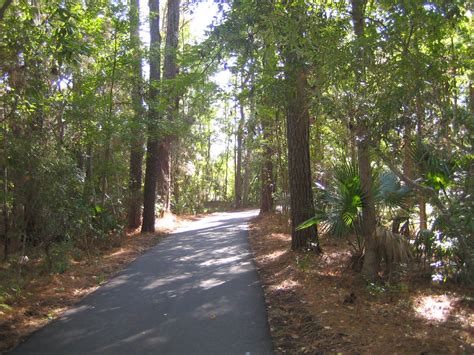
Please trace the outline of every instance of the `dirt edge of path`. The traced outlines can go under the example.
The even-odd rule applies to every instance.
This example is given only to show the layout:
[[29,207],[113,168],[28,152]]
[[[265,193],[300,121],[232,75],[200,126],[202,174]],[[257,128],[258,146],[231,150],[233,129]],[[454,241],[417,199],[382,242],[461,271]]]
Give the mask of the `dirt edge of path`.
[[104,284],[141,255],[153,247],[163,238],[183,224],[203,217],[188,216],[178,217],[170,214],[157,221],[157,229],[155,233],[140,234],[138,230],[127,234],[121,237],[115,246],[108,248],[92,258],[86,258],[80,261],[72,261],[69,269],[63,273],[45,274],[39,271],[41,261],[32,261],[24,267],[23,273],[27,279],[20,290],[15,291],[16,287],[11,287],[11,298],[0,301],[4,306],[0,308],[0,355],[12,349],[25,340],[33,333],[57,318],[65,311]]
[[394,354],[437,354],[444,353],[463,354],[474,353],[474,306],[472,289],[443,284],[435,285],[427,281],[409,280],[382,288],[370,287],[353,271],[346,266],[350,263],[350,250],[346,241],[321,238],[324,254],[320,256],[290,251],[291,240],[287,218],[274,214],[256,218],[250,225],[249,237],[258,273],[264,288],[270,330],[276,354],[322,354],[326,353],[369,354],[387,353]]

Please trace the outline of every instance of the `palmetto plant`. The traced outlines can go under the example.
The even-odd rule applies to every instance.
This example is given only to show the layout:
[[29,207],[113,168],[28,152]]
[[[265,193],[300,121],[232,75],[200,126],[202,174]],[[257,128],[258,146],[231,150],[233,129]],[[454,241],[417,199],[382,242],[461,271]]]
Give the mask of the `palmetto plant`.
[[[318,185],[316,194],[319,205],[319,209],[315,216],[298,226],[299,230],[318,223],[322,232],[336,237],[342,237],[355,234],[357,243],[353,245],[357,252],[361,252],[363,248],[363,239],[360,232],[361,214],[364,195],[361,184],[359,172],[357,165],[349,162],[334,166],[334,172],[331,181],[325,186]],[[409,188],[401,184],[397,177],[391,171],[375,171],[373,178],[373,189],[376,206],[379,211],[388,208],[405,208],[404,204],[410,192]]]
[[442,152],[422,141],[417,141],[412,144],[411,151],[412,158],[419,168],[420,176],[420,184],[431,189],[428,201],[434,206],[432,214],[433,222],[430,229],[419,232],[415,241],[418,256],[424,262],[429,261],[433,274],[433,279],[438,280],[452,278],[471,283],[474,279],[474,224],[473,220],[474,203],[472,186],[472,167],[473,155],[465,151],[454,151],[448,154]]

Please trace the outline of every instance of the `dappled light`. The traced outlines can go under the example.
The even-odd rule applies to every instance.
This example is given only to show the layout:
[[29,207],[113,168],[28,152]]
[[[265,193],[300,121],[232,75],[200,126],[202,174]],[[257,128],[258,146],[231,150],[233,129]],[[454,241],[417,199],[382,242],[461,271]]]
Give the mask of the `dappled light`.
[[176,228],[176,227],[180,222],[179,218],[175,215],[171,213],[167,212],[168,213],[165,213],[163,217],[156,220],[155,225],[155,229],[159,231],[171,231]]
[[107,258],[113,258],[121,255],[127,252],[126,251],[126,250],[122,248],[119,249],[119,250],[110,254],[104,257]]
[[438,324],[454,322],[460,324],[467,331],[472,331],[474,324],[474,312],[472,312],[472,307],[465,309],[462,304],[472,302],[469,298],[464,297],[457,294],[449,293],[444,294],[420,295],[412,297],[412,304],[417,316],[418,317],[430,323]]
[[[224,265],[223,264],[233,263],[242,259],[242,256],[229,256],[231,257],[219,258],[212,258],[199,264],[201,266]],[[213,254],[216,253],[216,254],[219,252],[213,252]]]
[[[133,263],[75,307],[65,313],[35,340],[40,342],[48,337],[48,344],[55,344],[59,350],[78,345],[83,349],[99,349],[105,352],[113,352],[119,349],[167,349],[187,345],[176,342],[176,333],[199,342],[205,339],[206,332],[220,332],[219,337],[228,344],[244,334],[246,339],[257,337],[256,343],[264,342],[264,349],[268,337],[258,338],[267,331],[261,287],[253,267],[246,237],[246,221],[258,214],[256,210],[215,215],[189,223],[163,239],[159,246],[151,250]],[[262,313],[255,313],[257,309]]]
[[413,300],[415,310],[418,316],[429,321],[437,321],[439,322],[446,321],[449,317],[453,308],[452,304],[459,300],[455,298],[447,295],[436,296],[430,295],[428,296],[422,296],[418,297]]
[[282,282],[271,287],[272,290],[281,291],[288,291],[294,289],[298,287],[301,287],[301,284],[297,281],[290,279],[286,279],[288,280],[283,280]]
[[287,248],[283,250],[277,250],[271,253],[263,255],[262,258],[262,262],[269,262],[274,261],[282,256],[288,252]]
[[188,279],[192,277],[192,275],[190,274],[184,274],[182,275],[172,276],[155,280],[149,283],[147,286],[143,287],[143,290],[149,290],[158,288],[162,286],[168,285],[174,282]]
[[197,308],[191,313],[193,317],[208,321],[209,320],[213,320],[219,317],[223,316],[227,313],[235,311],[232,306],[231,302],[225,297],[221,297],[215,301],[203,304]]
[[[328,236],[322,239],[323,254],[319,256],[309,253],[290,251],[290,235],[284,232],[288,224],[279,222],[277,216],[267,216],[254,223],[251,229],[251,240],[260,274],[264,283],[270,325],[277,349],[285,349],[292,354],[303,350],[309,353],[323,350],[329,353],[386,353],[388,348],[392,353],[419,353],[424,352],[458,353],[473,348],[472,327],[474,320],[470,298],[462,298],[459,294],[448,292],[442,294],[430,285],[408,285],[403,281],[388,283],[365,283],[351,267],[351,247],[345,240]],[[367,333],[371,334],[370,338],[365,337]]]
[[204,280],[199,283],[199,287],[200,287],[204,289],[209,289],[223,284],[226,281],[219,279],[215,278],[211,278],[211,279]]

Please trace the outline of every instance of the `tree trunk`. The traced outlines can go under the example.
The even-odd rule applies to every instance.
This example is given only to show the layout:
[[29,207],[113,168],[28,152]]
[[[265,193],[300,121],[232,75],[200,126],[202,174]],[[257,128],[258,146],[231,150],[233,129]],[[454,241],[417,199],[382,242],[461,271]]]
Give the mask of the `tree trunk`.
[[[419,216],[419,230],[427,230],[427,222],[426,203],[424,195],[420,193],[418,196]],[[421,103],[421,99],[418,95],[415,100],[417,121],[417,136],[418,134],[417,140],[421,140],[423,136],[423,111]]]
[[[469,174],[467,175],[469,176],[466,180],[466,187],[465,185],[466,195],[471,196],[471,202],[474,195],[474,159],[471,158],[468,170]],[[472,117],[474,117],[474,75],[471,71],[471,75],[469,85],[469,97],[468,101],[469,105],[469,111]],[[471,133],[470,141],[471,151],[470,149],[471,156],[474,156],[474,137]]]
[[242,168],[242,153],[243,133],[243,129],[245,121],[244,109],[242,103],[240,103],[240,119],[238,124],[237,133],[236,159],[235,185],[235,208],[242,208],[242,189],[243,185]]
[[101,204],[104,208],[108,190],[109,180],[109,175],[114,171],[112,161],[113,157],[111,149],[112,139],[112,121],[114,113],[114,94],[116,78],[116,74],[118,51],[117,29],[114,29],[113,35],[114,45],[110,89],[109,94],[109,98],[107,120],[104,125],[105,137],[106,135],[104,146],[104,155],[103,162],[105,163],[103,167],[101,181],[101,187],[102,191]]
[[268,118],[263,116],[261,122],[264,142],[263,153],[263,158],[261,176],[261,191],[260,210],[260,214],[268,213],[272,211],[274,203],[273,198],[274,187],[273,180],[273,160],[272,162],[273,151],[271,139],[271,129],[266,121]]
[[254,81],[253,64],[251,70],[249,77],[251,90],[249,99],[250,105],[250,111],[249,118],[247,124],[247,135],[245,141],[244,173],[243,180],[243,206],[246,207],[250,206],[250,197],[251,177],[252,167],[251,169],[252,157],[252,142],[255,128],[256,106],[254,92]]
[[363,123],[359,125],[359,134],[357,146],[358,157],[358,161],[362,190],[365,197],[362,201],[362,221],[361,230],[365,240],[365,253],[362,274],[371,280],[376,280],[380,264],[380,259],[378,253],[375,237],[376,221],[376,215],[373,191],[372,170],[370,156],[370,147],[369,134],[368,130]]
[[205,203],[209,202],[212,198],[212,179],[211,156],[211,129],[210,124],[206,124],[205,130],[206,140],[206,155],[205,159],[206,163],[205,164],[203,178],[202,183],[203,181],[202,189],[204,193],[204,201]]
[[130,5],[130,40],[133,53],[132,76],[133,83],[132,92],[132,103],[134,114],[131,130],[130,165],[129,197],[128,216],[128,227],[131,229],[139,228],[140,224],[142,196],[141,195],[142,175],[143,153],[143,143],[142,128],[140,123],[144,112],[142,103],[143,99],[142,94],[142,70],[140,49],[139,26],[139,0],[131,0]]
[[[177,65],[177,56],[179,33],[180,0],[168,0],[167,5],[166,39],[164,52],[164,65],[163,80],[172,80],[176,78],[178,70]],[[164,211],[170,211],[171,205],[171,150],[172,136],[168,134],[162,140],[159,145],[158,182],[158,192],[159,200]],[[171,85],[166,93],[167,106],[166,119],[173,122],[178,112],[178,102],[176,94],[173,90],[175,90],[175,85]]]
[[[362,270],[363,275],[369,280],[373,280],[377,278],[380,262],[375,238],[376,218],[375,206],[373,192],[372,170],[371,165],[370,153],[371,135],[367,123],[364,119],[364,114],[360,108],[356,108],[357,142],[357,147],[358,161],[362,190],[365,197],[362,202],[362,224],[361,228],[365,241],[365,251],[364,262]],[[352,15],[353,27],[356,38],[359,42],[356,54],[356,93],[363,89],[359,83],[364,80],[365,66],[365,54],[363,41],[364,39],[364,16],[366,0],[352,0]]]
[[155,213],[156,191],[158,172],[158,123],[160,116],[156,107],[159,93],[158,89],[161,73],[160,68],[161,64],[160,53],[161,39],[159,22],[159,0],[149,0],[150,16],[150,77],[149,100],[148,135],[144,189],[144,202],[143,211],[142,232],[155,232]]
[[170,137],[163,137],[159,143],[158,152],[158,163],[157,167],[158,171],[157,182],[157,188],[158,200],[161,205],[162,211],[160,212],[166,212],[170,211],[171,182],[171,160]]
[[285,75],[286,77],[288,93],[287,122],[288,162],[291,218],[292,224],[291,232],[292,236],[292,249],[296,250],[310,247],[319,252],[321,251],[318,240],[317,229],[315,225],[305,229],[297,230],[298,225],[299,225],[315,215],[315,213],[311,183],[309,135],[309,117],[307,93],[307,81],[305,69],[303,64],[297,61],[296,57],[293,53],[287,56]]
[[246,140],[246,147],[244,159],[244,168],[242,192],[242,204],[244,208],[250,206],[250,191],[251,169],[251,165],[252,155],[251,150],[248,145],[251,138],[249,133]]
[[[288,175],[286,171],[284,162],[283,161],[283,155],[282,138],[286,133],[280,131],[280,112],[278,108],[275,114],[275,131],[277,154],[277,168],[278,172],[275,174],[274,187],[275,192],[277,186],[280,186],[282,196],[287,196],[289,191],[288,184]],[[276,178],[280,177],[281,181]]]
[[85,176],[84,193],[84,197],[88,198],[92,195],[95,200],[95,192],[93,178],[93,145],[90,141],[87,145],[86,149],[85,166]]
[[4,122],[3,139],[3,153],[2,170],[3,190],[2,213],[4,230],[3,231],[4,246],[3,257],[4,261],[8,260],[9,252],[10,238],[9,231],[10,221],[9,221],[8,198],[9,191],[8,188],[9,181],[8,170],[8,162],[6,158],[8,156],[7,151],[7,136],[6,121]]
[[[415,169],[414,162],[412,156],[412,148],[411,150],[412,142],[412,133],[413,125],[409,117],[406,118],[407,122],[405,124],[403,138],[403,171],[404,175],[413,180],[415,176]],[[410,211],[414,208],[416,200],[410,196],[406,201],[407,206]],[[399,223],[403,220],[409,219],[409,213],[407,214],[403,209],[398,217]],[[408,224],[408,228],[405,233],[409,233],[409,222]],[[393,233],[399,233],[398,230]]]
[[0,8],[0,21],[3,21],[4,15],[8,7],[12,4],[13,0],[5,0],[3,4]]
[[[228,181],[228,173],[229,155],[230,135],[227,135],[226,139],[225,158],[225,169],[224,180],[223,199],[225,201],[227,201]],[[226,120],[227,122],[227,118],[226,116]]]

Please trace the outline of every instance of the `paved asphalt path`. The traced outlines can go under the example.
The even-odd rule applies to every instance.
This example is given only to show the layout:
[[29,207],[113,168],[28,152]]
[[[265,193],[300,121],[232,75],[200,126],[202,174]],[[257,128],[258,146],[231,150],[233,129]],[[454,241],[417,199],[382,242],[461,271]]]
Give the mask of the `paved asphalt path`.
[[193,222],[178,230],[142,256],[102,287],[87,297],[58,319],[34,334],[25,342],[13,350],[11,354],[240,354],[272,354],[272,347],[270,339],[262,290],[252,260],[248,242],[247,222],[259,211],[221,213]]

